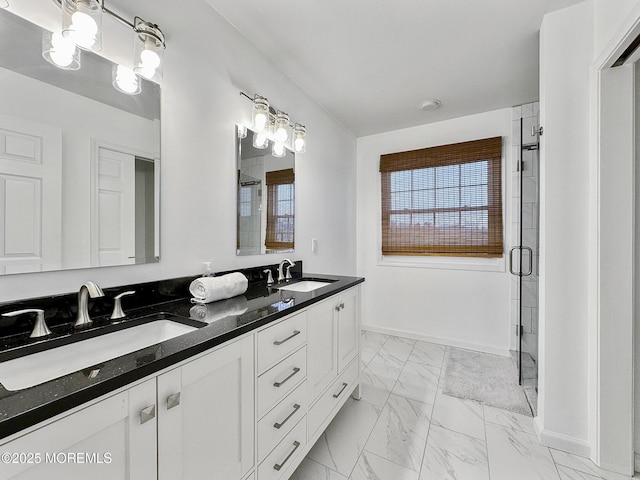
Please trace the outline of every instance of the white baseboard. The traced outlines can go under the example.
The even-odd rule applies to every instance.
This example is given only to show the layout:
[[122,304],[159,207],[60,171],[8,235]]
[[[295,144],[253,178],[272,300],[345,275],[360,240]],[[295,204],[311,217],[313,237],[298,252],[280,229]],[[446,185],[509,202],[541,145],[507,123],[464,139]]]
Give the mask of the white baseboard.
[[542,445],[586,458],[590,458],[591,454],[591,448],[588,441],[543,429],[540,417],[534,417],[534,429],[539,440]]
[[510,356],[509,349],[488,345],[464,342],[448,338],[436,337],[420,334],[414,332],[387,327],[383,327],[363,324],[361,329],[369,331],[389,335],[397,336],[449,346],[503,356]]

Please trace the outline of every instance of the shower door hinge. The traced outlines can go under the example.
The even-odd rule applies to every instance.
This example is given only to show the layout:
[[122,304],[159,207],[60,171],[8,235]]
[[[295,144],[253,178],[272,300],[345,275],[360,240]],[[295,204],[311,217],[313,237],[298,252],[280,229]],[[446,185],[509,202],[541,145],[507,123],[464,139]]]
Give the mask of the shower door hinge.
[[543,134],[543,127],[541,126],[532,126],[531,129],[531,136],[535,136],[537,135],[542,136]]

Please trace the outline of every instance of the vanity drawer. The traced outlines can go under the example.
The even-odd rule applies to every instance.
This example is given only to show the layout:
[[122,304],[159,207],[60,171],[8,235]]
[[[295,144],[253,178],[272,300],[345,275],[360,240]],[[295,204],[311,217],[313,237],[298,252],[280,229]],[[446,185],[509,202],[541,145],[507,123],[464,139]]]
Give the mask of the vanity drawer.
[[305,311],[257,333],[258,359],[258,372],[261,372],[285,357],[290,353],[294,351],[306,342],[307,330],[306,325],[307,315]]
[[342,403],[346,397],[352,393],[358,378],[358,356],[346,369],[331,386],[328,390],[323,393],[315,404],[310,409],[308,423],[310,438],[314,435],[323,422],[337,405]]
[[306,382],[304,382],[280,402],[261,419],[258,423],[257,431],[258,441],[258,456],[259,460],[265,457],[274,446],[279,443],[282,439],[306,413],[307,407]]
[[306,345],[258,377],[257,387],[258,405],[258,418],[262,417],[269,409],[297,386],[300,382],[306,378],[307,371],[306,362]]
[[299,463],[300,457],[305,450],[307,434],[306,426],[307,422],[304,416],[265,459],[258,467],[258,476],[257,480],[275,480],[289,478],[283,475],[292,473],[292,466]]

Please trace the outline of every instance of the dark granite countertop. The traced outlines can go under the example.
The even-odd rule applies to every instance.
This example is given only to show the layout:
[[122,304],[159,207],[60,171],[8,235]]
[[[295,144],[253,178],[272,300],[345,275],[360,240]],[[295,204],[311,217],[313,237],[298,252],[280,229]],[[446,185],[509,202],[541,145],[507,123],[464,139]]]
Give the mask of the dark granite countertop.
[[[310,292],[281,291],[267,287],[264,281],[250,281],[248,289],[243,295],[205,305],[194,305],[184,293],[164,302],[130,309],[126,320],[112,325],[106,316],[92,315],[96,327],[88,331],[71,333],[70,322],[50,326],[57,338],[50,340],[28,342],[23,335],[0,341],[0,362],[43,349],[46,342],[69,343],[69,337],[81,335],[94,336],[138,324],[165,318],[198,327],[193,331],[160,343],[33,387],[11,392],[0,385],[0,439],[8,436],[171,366],[331,296],[341,291],[363,282],[364,278],[328,275],[304,274],[304,278],[334,280],[330,284]],[[26,345],[16,345],[16,337]],[[0,308],[0,313],[5,312],[8,308]],[[184,278],[180,291],[184,292]]]

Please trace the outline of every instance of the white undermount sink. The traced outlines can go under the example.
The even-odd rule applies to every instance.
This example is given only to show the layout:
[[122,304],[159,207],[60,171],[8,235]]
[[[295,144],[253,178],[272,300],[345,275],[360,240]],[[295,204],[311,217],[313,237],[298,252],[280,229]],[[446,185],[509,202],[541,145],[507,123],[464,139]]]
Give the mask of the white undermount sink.
[[309,292],[325,286],[329,285],[334,282],[329,281],[311,280],[303,280],[301,281],[280,287],[277,289],[282,290],[300,292]]
[[31,387],[69,374],[170,339],[192,331],[197,328],[168,320],[158,320],[150,322],[53,348],[0,363],[0,382],[7,390],[14,391]]

